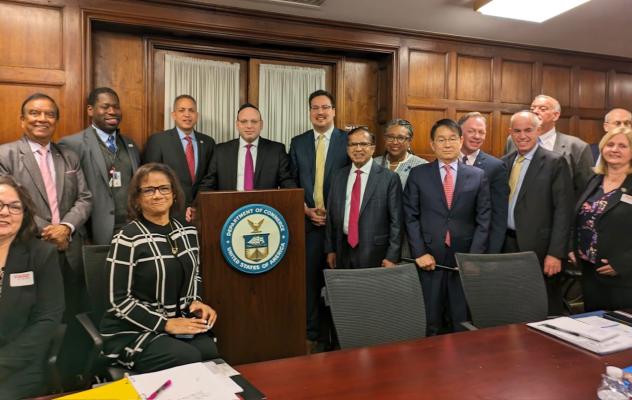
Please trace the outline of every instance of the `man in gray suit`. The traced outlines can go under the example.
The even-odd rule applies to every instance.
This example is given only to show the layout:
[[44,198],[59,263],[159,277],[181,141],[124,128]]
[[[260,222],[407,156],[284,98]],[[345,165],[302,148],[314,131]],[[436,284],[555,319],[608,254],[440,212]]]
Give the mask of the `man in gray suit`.
[[402,210],[401,206],[402,188],[398,175],[374,163],[372,157],[375,150],[375,136],[365,128],[356,128],[348,133],[347,152],[353,164],[338,170],[333,176],[327,204],[327,220],[325,242],[325,251],[327,255],[327,263],[330,268],[392,267],[400,259],[402,234]]
[[84,228],[92,207],[92,196],[86,184],[79,160],[75,153],[59,147],[51,142],[59,117],[59,110],[54,100],[46,94],[36,93],[27,98],[22,104],[20,120],[24,135],[22,139],[0,146],[0,174],[13,175],[16,179],[29,193],[34,203],[36,211],[35,220],[39,234],[42,239],[55,244],[60,252],[60,265],[63,273],[66,298],[66,320],[73,315],[81,301],[83,285],[82,251]]
[[118,128],[122,118],[122,114],[118,95],[111,88],[101,87],[93,90],[89,95],[87,101],[87,112],[93,123],[81,132],[65,137],[59,142],[59,146],[74,151],[79,157],[87,184],[93,195],[93,206],[88,226],[90,240],[93,244],[108,245],[114,235],[127,221],[127,191],[130,180],[140,163],[139,151],[131,139],[121,135]]
[[[561,107],[558,101],[554,98],[546,95],[540,94],[532,102],[530,110],[534,113],[541,119],[540,133],[538,144],[545,149],[562,155],[566,160],[569,166],[573,185],[574,198],[577,198],[583,191],[588,181],[592,175],[592,168],[594,161],[590,147],[586,142],[574,136],[569,135],[556,131],[556,121],[560,118]],[[505,155],[516,150],[514,143],[509,136],[505,149]]]

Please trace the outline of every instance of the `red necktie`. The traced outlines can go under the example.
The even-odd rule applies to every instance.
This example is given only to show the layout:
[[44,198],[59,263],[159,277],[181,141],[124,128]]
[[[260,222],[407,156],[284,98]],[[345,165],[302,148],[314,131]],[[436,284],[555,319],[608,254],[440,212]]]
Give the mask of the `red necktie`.
[[249,190],[253,190],[254,186],[254,165],[251,150],[252,144],[247,144],[246,149],[244,173],[244,190],[248,191]]
[[360,209],[361,187],[361,178],[362,170],[355,170],[356,176],[352,189],[348,225],[348,242],[351,247],[354,248],[359,244],[359,213]]
[[[445,177],[443,183],[444,192],[448,208],[451,208],[454,190],[454,182],[452,174],[450,165],[444,165],[445,173],[446,171]],[[450,247],[451,242],[450,233],[447,229],[445,240],[445,244]]]
[[185,150],[185,155],[192,182],[195,182],[195,159],[191,136],[187,135],[186,134],[185,139],[187,142]]

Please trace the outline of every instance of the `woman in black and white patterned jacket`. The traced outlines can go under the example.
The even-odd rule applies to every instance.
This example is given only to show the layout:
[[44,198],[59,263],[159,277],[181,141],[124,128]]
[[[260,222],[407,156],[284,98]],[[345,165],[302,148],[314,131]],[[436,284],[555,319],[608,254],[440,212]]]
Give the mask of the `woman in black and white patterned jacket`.
[[201,301],[201,280],[199,266],[199,247],[196,227],[184,224],[173,217],[181,211],[184,199],[182,190],[173,171],[164,164],[150,163],[139,168],[129,184],[128,212],[131,222],[114,236],[107,260],[107,280],[109,287],[109,307],[99,327],[104,339],[104,354],[122,365],[139,372],[149,372],[219,357],[214,341],[206,334],[217,318],[216,312]]

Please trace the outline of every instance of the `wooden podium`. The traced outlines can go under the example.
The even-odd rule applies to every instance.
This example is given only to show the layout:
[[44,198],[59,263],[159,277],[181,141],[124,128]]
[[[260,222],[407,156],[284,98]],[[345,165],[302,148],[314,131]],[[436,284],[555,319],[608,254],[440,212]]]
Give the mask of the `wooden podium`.
[[[303,199],[303,189],[280,189],[242,192],[202,192],[198,194],[196,222],[200,236],[201,258],[201,270],[203,282],[203,300],[218,312],[218,319],[213,330],[218,339],[218,346],[221,357],[233,365],[303,355],[306,351],[305,248]],[[285,255],[275,268],[260,274],[252,274],[239,271],[227,263],[222,253],[220,242],[222,227],[234,211],[249,204],[261,204],[274,208],[284,217],[289,229],[289,240]]]

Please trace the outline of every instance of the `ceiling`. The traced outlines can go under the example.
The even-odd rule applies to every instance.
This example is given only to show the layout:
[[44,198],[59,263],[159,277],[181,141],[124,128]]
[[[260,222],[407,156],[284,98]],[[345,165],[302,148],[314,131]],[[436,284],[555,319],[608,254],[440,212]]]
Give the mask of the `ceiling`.
[[499,18],[482,15],[473,11],[473,0],[326,0],[322,6],[316,9],[303,6],[281,4],[270,0],[197,0],[197,2],[330,20],[452,35],[552,48],[611,55],[632,58],[632,0],[593,0],[570,11],[540,24]]

